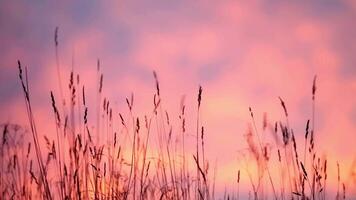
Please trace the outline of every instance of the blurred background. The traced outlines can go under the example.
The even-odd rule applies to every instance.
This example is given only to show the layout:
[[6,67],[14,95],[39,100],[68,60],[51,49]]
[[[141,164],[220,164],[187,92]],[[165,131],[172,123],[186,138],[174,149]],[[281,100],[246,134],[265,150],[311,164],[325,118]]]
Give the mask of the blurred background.
[[[115,114],[128,112],[125,99],[133,93],[135,98],[134,113],[141,117],[152,111],[155,88],[152,70],[156,70],[160,83],[163,106],[170,114],[175,127],[180,127],[179,114],[181,98],[185,95],[188,133],[194,141],[198,86],[203,86],[201,121],[206,130],[206,154],[212,167],[217,163],[217,187],[222,193],[225,187],[232,187],[236,180],[238,169],[242,169],[239,152],[247,148],[245,136],[250,121],[249,106],[254,110],[258,128],[262,128],[262,120],[265,112],[269,123],[273,124],[277,121],[285,121],[284,113],[279,101],[279,96],[285,101],[289,115],[289,122],[299,143],[303,144],[306,121],[312,117],[312,90],[313,78],[317,74],[317,86],[315,112],[315,142],[320,156],[326,155],[328,159],[331,184],[335,186],[337,173],[336,162],[340,162],[342,178],[350,192],[355,188],[356,130],[356,30],[354,23],[356,16],[356,2],[352,0],[331,1],[303,1],[258,1],[245,1],[46,1],[0,1],[0,123],[10,122],[28,126],[25,103],[18,78],[17,59],[27,67],[34,112],[40,133],[52,134],[55,128],[50,99],[50,90],[59,96],[54,43],[54,30],[58,26],[58,53],[65,95],[69,97],[67,87],[71,70],[80,75],[81,82],[85,84],[90,105],[95,113],[95,90],[97,86],[97,60],[100,59],[100,69],[103,74],[103,94],[112,102]],[[246,182],[246,188],[250,187],[246,176],[241,179]],[[95,126],[95,116],[90,116],[90,120]]]

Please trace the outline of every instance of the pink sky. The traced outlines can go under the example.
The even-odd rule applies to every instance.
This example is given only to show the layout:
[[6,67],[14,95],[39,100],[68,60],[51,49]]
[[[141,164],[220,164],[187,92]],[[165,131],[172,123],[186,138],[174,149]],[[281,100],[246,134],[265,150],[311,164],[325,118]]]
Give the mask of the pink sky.
[[[244,136],[250,121],[248,107],[252,107],[257,119],[258,126],[262,127],[262,116],[265,111],[271,123],[284,119],[278,96],[285,100],[290,116],[290,122],[298,141],[302,144],[306,120],[311,118],[311,88],[314,75],[317,75],[316,118],[316,145],[321,155],[326,154],[329,160],[331,179],[336,179],[336,161],[340,161],[343,170],[342,179],[352,188],[356,188],[349,175],[352,163],[356,158],[356,72],[356,29],[354,23],[356,16],[356,2],[351,0],[333,1],[256,1],[156,1],[105,2],[85,1],[73,4],[69,2],[26,3],[21,1],[0,2],[0,100],[0,122],[11,122],[27,125],[24,101],[17,75],[17,58],[28,67],[32,97],[37,121],[41,121],[39,129],[47,133],[54,130],[49,94],[51,89],[58,95],[53,36],[55,27],[59,26],[59,52],[62,71],[65,82],[62,87],[66,88],[74,54],[75,73],[79,73],[88,90],[95,88],[96,62],[100,57],[104,79],[104,94],[114,103],[117,112],[127,113],[125,98],[133,92],[136,100],[135,113],[141,117],[152,109],[152,99],[155,89],[152,71],[158,72],[164,106],[170,113],[179,129],[178,113],[181,96],[185,94],[189,119],[188,126],[193,135],[198,84],[203,86],[202,123],[206,129],[207,154],[211,162],[218,160],[218,182],[220,187],[234,183],[237,171],[241,167],[238,161],[238,151],[247,147]],[[88,92],[89,97],[95,97],[95,93]]]

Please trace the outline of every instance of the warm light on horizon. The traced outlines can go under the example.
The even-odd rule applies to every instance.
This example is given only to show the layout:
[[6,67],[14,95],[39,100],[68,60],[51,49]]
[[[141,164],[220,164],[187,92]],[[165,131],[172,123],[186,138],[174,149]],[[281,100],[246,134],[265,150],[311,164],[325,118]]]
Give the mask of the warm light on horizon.
[[[66,149],[77,143],[76,133],[88,140],[92,136],[90,151],[100,151],[93,144],[112,146],[104,151],[104,160],[116,156],[121,158],[114,166],[105,163],[105,170],[120,168],[134,178],[136,171],[130,172],[133,140],[143,144],[137,146],[137,166],[151,164],[148,177],[156,177],[157,185],[166,178],[154,174],[165,167],[159,166],[162,159],[169,166],[179,166],[189,171],[194,184],[196,172],[207,175],[211,187],[215,183],[215,197],[224,197],[225,190],[231,195],[237,195],[238,187],[242,200],[253,193],[253,184],[261,185],[260,198],[274,198],[269,176],[272,176],[277,193],[292,195],[291,187],[303,172],[299,165],[295,165],[295,156],[291,134],[287,148],[282,143],[282,127],[286,126],[289,134],[294,133],[299,162],[303,162],[308,172],[312,171],[310,140],[305,141],[306,125],[310,119],[309,138],[313,127],[316,156],[314,161],[321,172],[326,158],[328,172],[325,197],[332,199],[345,184],[347,200],[356,198],[356,150],[354,146],[356,127],[356,45],[354,20],[356,16],[356,2],[351,0],[333,1],[251,1],[192,2],[188,1],[170,2],[166,1],[100,2],[38,2],[0,1],[0,111],[0,122],[3,136],[5,124],[18,124],[28,130],[22,150],[26,151],[28,141],[33,142],[17,61],[20,60],[28,83],[32,109],[45,162],[48,154],[45,136],[52,142],[58,139],[57,133],[66,133],[70,139],[52,145]],[[197,171],[195,162],[197,129],[200,137],[204,126],[204,139],[197,145],[201,148],[204,141],[204,157],[200,155],[202,172]],[[253,134],[253,140],[260,157],[268,156],[268,162],[256,159],[253,154],[249,131]],[[58,130],[51,100],[51,91],[55,99],[61,121]],[[47,172],[52,179],[58,178],[58,163]],[[144,142],[148,134],[147,162],[143,163]],[[197,101],[199,85],[203,88],[200,110]],[[158,94],[153,70],[157,73],[160,90]],[[279,98],[284,101],[288,113],[287,119]],[[56,198],[61,196],[58,187],[52,187]],[[241,183],[237,186],[237,171],[241,170]],[[62,152],[63,161],[70,162],[70,156]],[[314,102],[312,96],[314,76],[316,89]],[[122,158],[118,155],[118,146],[113,147],[114,141],[119,145]],[[86,164],[89,159],[84,157],[76,158]],[[308,192],[311,186],[306,180],[305,187]],[[341,170],[339,184],[337,162]],[[254,118],[253,122],[249,108],[253,110]],[[282,160],[278,159],[278,149],[282,155]],[[188,161],[183,164],[183,152]],[[213,191],[204,190],[203,196]],[[74,83],[70,86],[71,72]],[[172,183],[172,188],[177,187],[178,183]],[[83,100],[83,89],[85,93],[85,106]],[[279,131],[274,133],[276,123]],[[324,199],[321,191],[318,198]],[[62,94],[66,102],[62,105]],[[176,179],[168,173],[168,178]],[[181,111],[184,104],[184,117]],[[55,40],[56,26],[58,36]],[[285,167],[288,162],[291,169]],[[91,184],[90,190],[96,190]],[[101,186],[105,192],[107,186]],[[169,147],[164,146],[168,140]],[[310,174],[305,180],[311,179]]]

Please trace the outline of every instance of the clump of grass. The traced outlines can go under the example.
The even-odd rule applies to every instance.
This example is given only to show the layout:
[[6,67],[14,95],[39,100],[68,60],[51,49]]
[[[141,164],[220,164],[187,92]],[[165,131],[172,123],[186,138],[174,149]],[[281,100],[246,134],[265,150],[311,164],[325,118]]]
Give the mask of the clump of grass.
[[[248,147],[247,153],[256,161],[256,168],[257,180],[253,178],[251,168],[246,165],[245,169],[246,173],[249,178],[252,187],[254,199],[267,199],[268,195],[266,193],[270,188],[273,192],[271,196],[277,199],[327,199],[326,190],[328,173],[327,168],[327,159],[325,156],[319,157],[317,154],[314,141],[315,137],[315,110],[316,88],[316,75],[313,80],[312,91],[312,115],[311,120],[307,120],[304,138],[304,154],[302,160],[300,158],[295,134],[289,123],[289,115],[285,101],[280,96],[279,99],[285,118],[285,124],[281,121],[274,123],[274,131],[271,127],[272,136],[275,142],[276,152],[278,156],[277,162],[279,163],[280,181],[280,188],[278,193],[275,187],[275,179],[269,171],[268,167],[269,157],[267,153],[267,148],[270,144],[262,140],[258,133],[257,127],[254,118],[254,114],[251,108],[249,108],[252,121],[253,130],[250,124],[246,136],[246,140]],[[343,182],[341,185],[340,178],[339,165],[337,162],[338,174],[338,185],[336,199],[345,198],[345,186]],[[273,125],[268,125],[266,114],[263,115],[263,131],[265,131],[267,126],[273,127]],[[242,153],[243,162],[247,164],[246,154]],[[263,185],[265,179],[270,181],[270,185]],[[255,138],[257,138],[258,144],[255,143]],[[281,152],[281,148],[284,152],[284,156]],[[276,135],[280,131],[280,136]],[[308,153],[306,150],[308,144]],[[281,139],[282,143],[279,142]]]
[[[177,143],[173,143],[173,137],[185,137],[185,108],[183,104],[181,113],[182,125],[182,131],[179,135],[175,135],[167,111],[163,112],[158,77],[154,71],[154,77],[156,85],[156,93],[154,97],[154,108],[151,114],[145,116],[143,120],[133,114],[134,104],[134,95],[126,99],[128,109],[130,114],[129,119],[125,119],[123,115],[118,112],[120,127],[114,130],[113,126],[115,114],[110,106],[110,101],[106,98],[101,99],[103,74],[98,81],[97,123],[96,132],[101,135],[106,135],[106,142],[93,141],[93,133],[89,126],[88,116],[90,112],[86,104],[85,87],[79,83],[79,74],[75,84],[73,71],[71,72],[69,82],[70,104],[56,104],[56,99],[54,93],[50,92],[50,97],[54,115],[54,121],[56,125],[56,139],[52,140],[50,136],[44,136],[45,149],[40,146],[39,135],[35,129],[36,125],[33,117],[28,82],[23,77],[21,65],[18,61],[20,81],[23,89],[36,151],[37,167],[33,166],[32,161],[28,175],[39,185],[37,191],[29,194],[30,197],[41,196],[47,199],[57,198],[64,199],[85,199],[89,198],[100,199],[106,198],[133,199],[193,199],[192,184],[200,199],[210,199],[208,180],[209,180],[207,163],[204,152],[204,139],[205,135],[204,128],[200,126],[199,117],[197,121],[197,154],[193,156],[198,173],[198,179],[192,178],[186,164],[186,153],[183,140],[181,151],[177,150]],[[150,136],[153,120],[156,124],[159,144],[158,149],[149,147]],[[200,87],[198,93],[198,116],[201,105],[202,88]],[[157,150],[157,155],[150,158],[147,152]],[[127,136],[131,141],[131,148],[122,138]],[[56,172],[48,179],[51,165]],[[42,156],[46,148],[48,152],[46,161]],[[81,99],[77,93],[78,88],[82,89]],[[34,169],[39,169],[39,176],[35,173]],[[5,127],[4,138],[6,138],[7,129]],[[62,108],[64,112],[60,113],[58,108]]]

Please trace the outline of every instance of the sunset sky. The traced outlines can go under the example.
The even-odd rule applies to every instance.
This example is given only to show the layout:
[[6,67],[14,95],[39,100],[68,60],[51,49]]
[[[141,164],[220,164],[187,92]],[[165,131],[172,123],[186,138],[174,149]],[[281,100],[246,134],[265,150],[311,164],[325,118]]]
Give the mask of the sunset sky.
[[56,69],[54,39],[54,29],[59,26],[59,55],[64,87],[66,91],[73,62],[74,72],[78,73],[88,92],[88,96],[95,100],[97,59],[100,59],[104,80],[103,92],[113,103],[116,114],[128,112],[125,100],[132,92],[135,97],[135,114],[141,117],[152,111],[155,88],[152,70],[156,71],[160,82],[163,105],[179,130],[179,112],[181,99],[184,94],[187,106],[188,126],[194,142],[197,94],[199,85],[203,87],[201,120],[206,129],[206,153],[212,165],[217,159],[218,173],[217,181],[220,188],[235,182],[237,171],[242,166],[238,159],[239,152],[247,147],[244,135],[250,122],[249,105],[254,110],[257,126],[262,129],[263,114],[267,113],[268,122],[284,121],[284,113],[279,101],[279,96],[285,101],[289,114],[289,121],[301,145],[303,140],[306,121],[312,117],[312,105],[311,94],[314,75],[317,75],[315,138],[319,155],[326,155],[330,164],[330,179],[336,181],[336,161],[340,162],[342,177],[348,188],[356,188],[352,178],[352,163],[356,161],[356,29],[356,1],[350,0],[310,0],[286,1],[279,0],[263,1],[91,1],[66,1],[0,1],[0,123],[10,122],[28,126],[25,103],[18,78],[17,59],[27,66],[34,112],[40,133],[52,134],[54,127],[50,96],[51,89],[59,97]]

